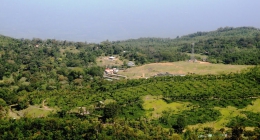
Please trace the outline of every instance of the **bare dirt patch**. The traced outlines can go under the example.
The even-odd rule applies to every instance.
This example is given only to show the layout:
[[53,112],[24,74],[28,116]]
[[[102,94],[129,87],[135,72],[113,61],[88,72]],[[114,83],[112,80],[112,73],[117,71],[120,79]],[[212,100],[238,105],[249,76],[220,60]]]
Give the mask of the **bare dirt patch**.
[[208,62],[198,61],[198,63],[203,64],[212,64]]
[[46,110],[54,110],[52,109],[51,109],[47,106],[45,106],[45,101],[47,100],[43,100],[42,104],[42,108]]

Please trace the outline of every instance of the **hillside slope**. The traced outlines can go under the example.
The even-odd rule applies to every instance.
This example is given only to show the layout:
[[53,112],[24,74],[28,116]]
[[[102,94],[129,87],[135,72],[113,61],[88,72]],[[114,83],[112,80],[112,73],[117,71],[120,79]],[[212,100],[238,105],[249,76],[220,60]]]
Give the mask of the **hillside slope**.
[[[240,27],[236,28],[230,27],[226,27],[224,28],[220,28],[216,31],[204,32],[199,32],[173,39],[165,38],[146,38],[132,39],[121,41],[114,42],[114,44],[125,46],[131,48],[135,48],[137,51],[142,53],[145,61],[148,62],[174,61],[187,60],[190,58],[185,53],[192,53],[192,43],[194,43],[194,50],[195,54],[200,54],[207,55],[208,57],[207,61],[214,63],[235,64],[244,64],[249,65],[254,64],[260,64],[260,30],[256,28],[250,27]],[[127,52],[124,56],[139,62],[139,57],[133,53],[127,54]],[[195,58],[203,61],[203,58],[197,57]]]

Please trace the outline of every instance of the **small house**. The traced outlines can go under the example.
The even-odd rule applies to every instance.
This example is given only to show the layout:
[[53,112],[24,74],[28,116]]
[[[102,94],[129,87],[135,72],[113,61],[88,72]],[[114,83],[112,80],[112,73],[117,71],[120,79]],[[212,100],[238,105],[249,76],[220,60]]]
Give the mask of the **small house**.
[[113,74],[113,69],[106,68],[105,71],[106,74]]
[[127,66],[131,67],[135,66],[135,63],[133,61],[129,61],[127,65]]
[[116,58],[114,56],[110,56],[109,59],[110,60],[114,60]]
[[118,73],[119,70],[116,68],[111,69],[107,68],[105,70],[106,75],[107,74],[114,74]]
[[113,68],[113,73],[116,74],[117,74],[119,70],[117,68]]

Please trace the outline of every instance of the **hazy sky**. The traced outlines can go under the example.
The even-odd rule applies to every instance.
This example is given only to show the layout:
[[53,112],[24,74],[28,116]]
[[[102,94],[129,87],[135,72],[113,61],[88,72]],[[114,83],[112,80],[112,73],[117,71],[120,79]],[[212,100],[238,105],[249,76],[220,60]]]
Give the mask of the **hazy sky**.
[[231,26],[229,27],[250,26],[260,28],[260,0],[1,0],[0,7],[0,34],[18,38],[33,38],[52,39],[76,41],[98,42],[108,40],[112,41],[143,37],[163,37],[172,38],[200,31],[208,31],[215,30],[220,27]]

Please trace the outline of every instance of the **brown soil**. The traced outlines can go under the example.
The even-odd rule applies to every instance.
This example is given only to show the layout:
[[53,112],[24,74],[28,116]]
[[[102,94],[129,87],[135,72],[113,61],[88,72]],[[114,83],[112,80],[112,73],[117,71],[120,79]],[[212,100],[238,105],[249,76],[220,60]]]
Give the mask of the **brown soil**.
[[46,110],[54,110],[52,109],[51,109],[47,106],[45,106],[45,101],[47,100],[43,100],[42,104],[42,108]]

